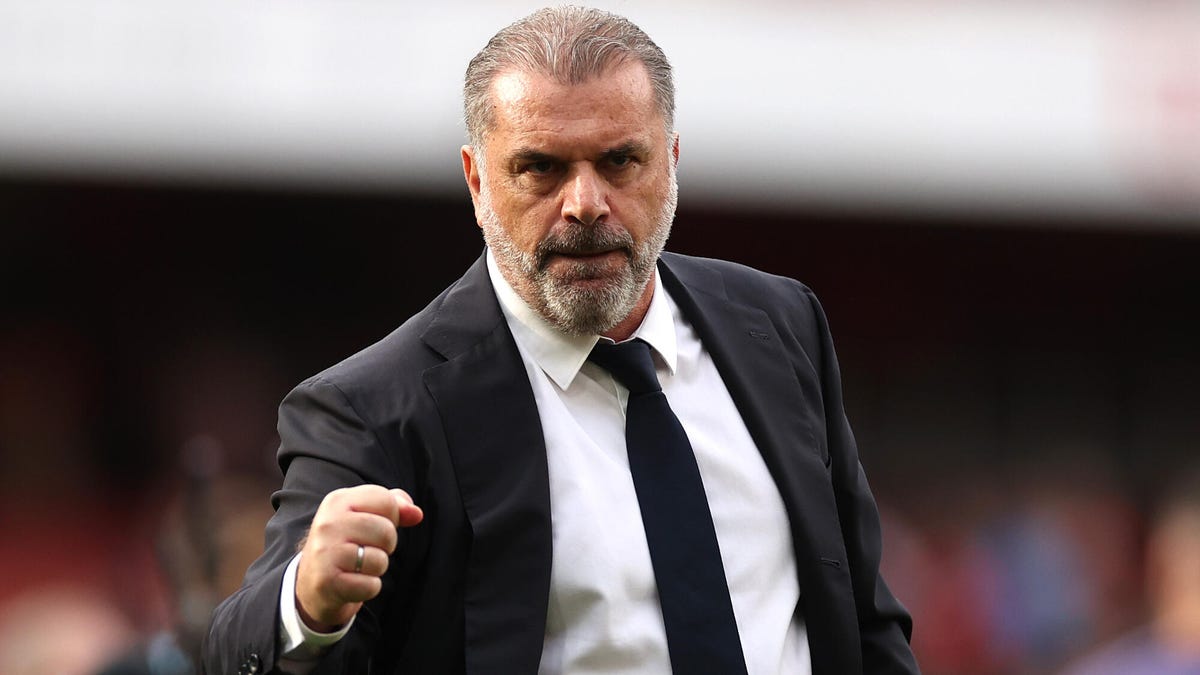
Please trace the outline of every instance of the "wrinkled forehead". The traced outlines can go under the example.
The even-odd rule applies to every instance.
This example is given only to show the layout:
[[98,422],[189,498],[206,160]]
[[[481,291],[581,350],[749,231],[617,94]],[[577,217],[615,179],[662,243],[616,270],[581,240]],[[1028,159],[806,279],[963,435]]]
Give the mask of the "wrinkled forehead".
[[587,121],[597,125],[663,127],[665,122],[656,101],[653,87],[645,68],[640,62],[623,61],[612,65],[596,75],[580,82],[563,82],[543,73],[512,69],[500,73],[493,79],[490,90],[492,115],[489,132],[503,132],[534,127],[552,131],[556,126]]

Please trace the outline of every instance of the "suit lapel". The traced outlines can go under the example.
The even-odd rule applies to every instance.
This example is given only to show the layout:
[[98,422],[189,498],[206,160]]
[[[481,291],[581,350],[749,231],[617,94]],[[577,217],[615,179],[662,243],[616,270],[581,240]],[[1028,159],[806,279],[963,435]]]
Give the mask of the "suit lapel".
[[422,338],[448,361],[426,371],[424,380],[438,408],[462,499],[472,532],[465,578],[465,672],[536,672],[543,644],[550,581],[551,537],[549,482],[542,428],[524,365],[501,312],[482,257],[449,293]]
[[665,253],[660,268],[665,286],[702,339],[776,483],[789,517],[801,591],[807,595],[820,594],[828,582],[821,577],[820,558],[835,558],[833,552],[841,549],[838,512],[812,421],[804,411],[821,411],[821,400],[808,400],[793,370],[780,335],[763,310],[733,302],[727,297],[721,277],[715,270],[686,263]]

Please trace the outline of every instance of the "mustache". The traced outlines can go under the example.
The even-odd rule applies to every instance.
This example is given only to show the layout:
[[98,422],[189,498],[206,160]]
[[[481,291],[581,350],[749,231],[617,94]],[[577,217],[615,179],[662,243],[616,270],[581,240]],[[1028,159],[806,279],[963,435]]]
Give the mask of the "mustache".
[[571,223],[566,226],[550,233],[537,245],[534,252],[538,268],[543,270],[549,257],[555,254],[578,255],[587,255],[620,249],[629,254],[635,245],[632,236],[626,229],[605,224],[588,226],[578,223]]

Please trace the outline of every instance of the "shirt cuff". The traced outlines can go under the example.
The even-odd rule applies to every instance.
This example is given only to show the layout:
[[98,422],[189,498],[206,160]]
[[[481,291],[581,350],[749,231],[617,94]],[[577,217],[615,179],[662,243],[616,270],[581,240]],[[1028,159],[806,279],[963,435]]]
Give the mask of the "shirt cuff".
[[340,630],[329,633],[321,633],[313,630],[304,624],[296,607],[295,592],[297,569],[302,554],[298,553],[289,563],[283,578],[280,599],[280,657],[289,660],[313,660],[318,658],[332,645],[336,643],[346,635],[354,622],[353,616]]

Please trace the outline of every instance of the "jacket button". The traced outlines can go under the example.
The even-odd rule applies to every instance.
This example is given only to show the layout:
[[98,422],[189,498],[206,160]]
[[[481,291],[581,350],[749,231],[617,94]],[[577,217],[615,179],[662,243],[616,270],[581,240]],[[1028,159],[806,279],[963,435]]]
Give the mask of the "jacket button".
[[250,653],[239,666],[238,675],[256,675],[263,672],[261,658],[255,653]]

